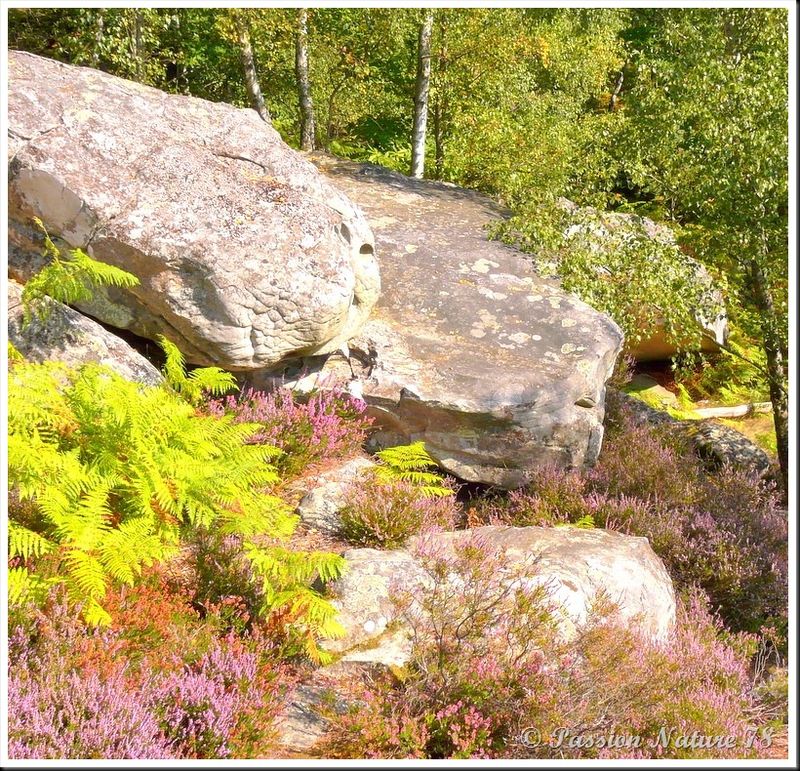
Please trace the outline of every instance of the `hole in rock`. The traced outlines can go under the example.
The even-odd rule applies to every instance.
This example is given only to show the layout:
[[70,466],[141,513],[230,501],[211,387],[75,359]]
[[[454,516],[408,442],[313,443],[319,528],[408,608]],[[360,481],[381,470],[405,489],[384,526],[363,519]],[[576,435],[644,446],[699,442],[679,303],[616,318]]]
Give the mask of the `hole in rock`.
[[362,245],[359,251],[360,254],[367,255],[374,254],[374,247],[370,244],[367,243]]

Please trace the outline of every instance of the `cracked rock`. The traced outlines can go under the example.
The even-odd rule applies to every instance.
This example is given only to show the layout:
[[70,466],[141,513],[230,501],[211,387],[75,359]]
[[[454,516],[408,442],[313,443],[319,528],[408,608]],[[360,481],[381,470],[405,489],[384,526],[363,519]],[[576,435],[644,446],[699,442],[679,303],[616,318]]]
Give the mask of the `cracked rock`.
[[80,308],[103,322],[152,338],[163,333],[181,348],[190,363],[242,371],[272,367],[288,358],[332,351],[357,332],[377,299],[380,287],[372,233],[361,212],[253,111],[189,97],[168,94],[91,69],[75,67],[22,52],[9,53],[9,264],[11,277],[23,282],[41,266],[42,239],[29,224],[37,216],[64,246],[84,248],[91,256],[136,274],[142,285],[127,289],[108,288]]

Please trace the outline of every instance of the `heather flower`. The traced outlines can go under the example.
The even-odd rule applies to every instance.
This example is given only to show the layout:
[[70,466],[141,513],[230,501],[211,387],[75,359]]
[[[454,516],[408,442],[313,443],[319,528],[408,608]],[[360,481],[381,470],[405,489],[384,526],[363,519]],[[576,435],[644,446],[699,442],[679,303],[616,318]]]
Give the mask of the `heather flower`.
[[[453,495],[430,497],[418,486],[403,480],[379,481],[369,476],[351,485],[345,495],[345,505],[341,513],[341,533],[346,540],[354,545],[387,548],[400,546],[411,536],[428,529],[453,529],[458,519],[458,508]],[[453,489],[453,483],[445,479],[441,486]]]
[[247,390],[237,396],[231,395],[221,399],[211,400],[205,408],[212,415],[234,414],[236,422],[259,423],[259,429],[250,441],[270,445],[280,449],[286,454],[277,460],[277,465],[286,473],[298,473],[307,466],[334,458],[347,457],[357,452],[362,444],[371,421],[366,416],[366,404],[337,386],[331,386],[314,393],[305,401],[300,401],[289,388],[281,388],[269,393]]
[[162,735],[154,710],[155,692],[150,689],[138,689],[130,687],[124,665],[120,665],[109,677],[103,677],[97,672],[60,669],[56,666],[25,669],[25,656],[10,666],[8,706],[9,724],[9,757],[17,759],[125,759],[165,759],[177,757]]

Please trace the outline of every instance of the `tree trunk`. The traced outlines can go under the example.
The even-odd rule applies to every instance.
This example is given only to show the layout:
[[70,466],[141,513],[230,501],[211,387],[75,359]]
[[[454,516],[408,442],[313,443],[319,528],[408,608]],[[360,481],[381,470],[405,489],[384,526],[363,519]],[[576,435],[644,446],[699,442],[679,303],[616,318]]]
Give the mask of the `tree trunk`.
[[295,39],[295,66],[299,100],[300,116],[300,139],[301,149],[305,151],[311,151],[315,149],[315,121],[309,74],[308,49],[308,34],[307,29],[308,11],[304,9],[298,9]]
[[442,124],[443,120],[442,115],[443,110],[441,100],[437,99],[434,105],[433,123],[434,127],[435,155],[435,179],[442,179],[443,175],[444,155],[443,127]]
[[142,15],[139,9],[134,12],[134,37],[135,63],[137,79],[141,81],[142,71]]
[[234,21],[239,42],[240,58],[244,73],[247,92],[253,109],[257,112],[264,122],[271,123],[271,117],[262,94],[257,74],[249,29],[245,21],[236,15]]
[[624,64],[622,69],[621,67],[614,89],[609,100],[608,111],[613,113],[616,109],[619,96],[621,92],[624,81]]
[[422,178],[424,174],[425,152],[431,65],[431,41],[433,21],[433,10],[427,10],[419,32],[418,55],[414,103],[415,103],[412,144],[412,154],[411,173],[414,178]]
[[762,340],[767,361],[768,377],[777,445],[777,451],[784,491],[788,493],[788,448],[789,444],[787,376],[779,328],[779,323],[768,283],[761,266],[755,258],[750,264],[749,269],[755,303],[761,317]]
[[95,22],[95,29],[94,44],[92,54],[92,66],[95,68],[99,68],[100,62],[100,51],[103,43],[104,33],[105,11],[104,9],[98,9],[96,13]]

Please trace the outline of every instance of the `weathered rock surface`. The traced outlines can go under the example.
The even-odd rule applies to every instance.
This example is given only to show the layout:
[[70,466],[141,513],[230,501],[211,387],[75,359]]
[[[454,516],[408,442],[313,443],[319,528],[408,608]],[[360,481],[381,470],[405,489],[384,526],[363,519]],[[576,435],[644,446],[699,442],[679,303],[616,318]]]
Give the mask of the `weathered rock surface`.
[[669,425],[677,432],[688,438],[698,455],[712,468],[727,465],[742,469],[760,477],[767,477],[773,469],[770,459],[766,452],[741,433],[730,427],[715,422],[711,419],[695,420],[681,420],[674,417],[667,412],[657,409],[634,397],[623,392],[615,391],[613,395],[634,417],[637,421],[654,425]]
[[379,295],[379,278],[370,229],[360,211],[250,110],[162,92],[91,69],[75,67],[13,50],[9,55],[9,262],[12,276],[23,281],[41,265],[39,237],[30,227],[31,217],[39,216],[52,234],[102,260],[136,274],[142,285],[126,290],[108,289],[80,308],[104,322],[150,338],[162,332],[182,349],[189,362],[238,370],[269,367],[288,357],[331,351],[357,332]]
[[40,362],[48,360],[58,360],[74,366],[90,362],[95,362],[108,366],[127,379],[153,385],[160,383],[163,379],[157,369],[145,358],[125,342],[91,319],[64,305],[52,300],[46,300],[48,314],[43,318],[33,315],[28,326],[23,326],[22,286],[11,279],[8,283],[8,339],[29,361]]
[[311,481],[311,487],[299,502],[297,513],[304,523],[322,532],[335,536],[339,531],[341,524],[339,513],[345,504],[345,493],[348,486],[356,480],[358,476],[377,464],[365,457],[356,457],[341,465],[320,474]]
[[684,427],[701,457],[713,467],[727,465],[742,468],[753,474],[763,477],[771,473],[772,467],[767,453],[741,433],[728,426],[708,420],[700,421],[684,421]]
[[534,468],[546,463],[575,467],[595,462],[601,443],[605,383],[622,343],[622,334],[611,320],[535,274],[529,261],[518,251],[487,238],[484,226],[504,213],[480,194],[441,183],[416,180],[373,166],[355,164],[317,154],[313,160],[366,213],[375,232],[383,286],[381,299],[359,335],[349,341],[350,360],[332,355],[321,370],[351,380],[351,390],[363,396],[384,432],[382,445],[423,440],[428,451],[443,468],[461,478],[510,488],[525,484]]
[[[492,547],[504,551],[509,565],[525,564],[535,557],[534,582],[545,586],[559,614],[558,619],[563,634],[569,636],[586,621],[589,608],[600,592],[619,606],[620,615],[649,639],[664,641],[674,626],[676,609],[673,585],[662,562],[653,551],[647,539],[599,529],[485,526],[472,531],[458,531],[437,534],[432,542],[446,553],[476,534]],[[355,549],[344,553],[350,569],[331,587],[339,619],[346,630],[345,638],[325,642],[327,649],[361,661],[388,662],[399,666],[407,661],[411,649],[408,632],[393,600],[397,591],[423,592],[430,578],[414,554],[416,542],[412,538],[407,550],[379,551],[372,549]]]

